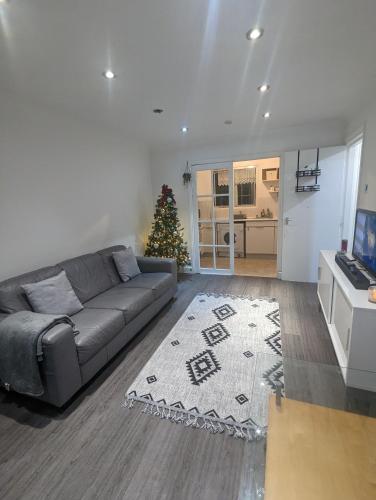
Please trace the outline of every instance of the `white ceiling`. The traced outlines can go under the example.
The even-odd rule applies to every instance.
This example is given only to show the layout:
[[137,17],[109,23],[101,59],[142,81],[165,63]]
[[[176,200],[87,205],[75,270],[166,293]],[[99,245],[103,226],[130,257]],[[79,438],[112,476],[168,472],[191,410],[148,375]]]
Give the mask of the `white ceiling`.
[[[262,132],[266,128],[277,128],[332,118],[348,119],[376,95],[376,0],[10,0],[8,4],[0,6],[0,86],[7,91],[90,120],[103,123],[125,134],[133,132],[152,145],[174,144],[182,140],[180,126],[187,125],[190,129],[185,140],[203,141],[231,135],[244,137]],[[246,40],[245,32],[254,25],[262,26],[266,32],[261,39],[253,43]],[[104,79],[100,74],[110,66],[118,76],[111,82]],[[271,84],[271,91],[262,97],[256,87],[265,81]],[[151,112],[156,107],[163,107],[166,111],[158,117]],[[266,122],[260,115],[269,109],[273,116]],[[223,125],[226,118],[234,121],[232,126]]]

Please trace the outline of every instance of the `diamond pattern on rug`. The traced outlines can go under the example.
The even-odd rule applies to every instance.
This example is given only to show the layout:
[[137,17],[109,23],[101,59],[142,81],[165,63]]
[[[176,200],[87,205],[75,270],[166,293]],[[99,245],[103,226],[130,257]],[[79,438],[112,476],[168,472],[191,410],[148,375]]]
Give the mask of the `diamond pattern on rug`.
[[242,405],[248,401],[250,400],[243,394],[241,394],[235,397],[235,398],[237,402],[241,405]]
[[211,347],[213,347],[227,338],[230,337],[230,333],[222,324],[218,323],[206,329],[201,332],[207,344]]
[[148,383],[149,384],[153,383],[157,381],[157,379],[155,375],[153,375],[146,378],[146,379]]
[[247,352],[243,352],[243,355],[248,358],[253,357],[253,353],[250,351],[245,351]]
[[281,340],[280,331],[281,330],[278,330],[271,335],[265,339],[266,344],[269,345],[272,350],[277,354],[281,356],[282,356]]
[[180,344],[181,343],[177,340],[175,340],[171,342],[172,347],[173,346],[176,346]]
[[213,312],[219,321],[222,321],[236,314],[236,312],[229,304],[225,304],[217,308],[213,309],[212,313]]
[[188,361],[186,361],[186,365],[191,382],[193,385],[197,385],[201,384],[207,380],[211,376],[218,372],[221,368],[212,350],[209,349],[198,354]]

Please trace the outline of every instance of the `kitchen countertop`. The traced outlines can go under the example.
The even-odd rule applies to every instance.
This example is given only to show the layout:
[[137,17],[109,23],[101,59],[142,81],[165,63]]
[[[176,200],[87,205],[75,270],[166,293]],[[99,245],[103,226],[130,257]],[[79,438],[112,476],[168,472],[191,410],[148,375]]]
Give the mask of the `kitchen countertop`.
[[262,222],[267,221],[278,221],[278,219],[276,218],[269,218],[265,217],[263,218],[237,218],[235,219],[234,217],[234,222],[253,221],[258,221]]

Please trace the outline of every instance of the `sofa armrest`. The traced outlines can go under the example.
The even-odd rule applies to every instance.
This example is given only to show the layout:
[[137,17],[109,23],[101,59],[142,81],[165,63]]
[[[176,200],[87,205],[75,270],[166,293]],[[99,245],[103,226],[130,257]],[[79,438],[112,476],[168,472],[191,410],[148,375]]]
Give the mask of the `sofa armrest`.
[[42,340],[43,358],[41,365],[42,378],[45,388],[45,392],[40,399],[59,407],[66,403],[82,386],[82,382],[73,330],[70,325],[62,323],[55,326],[44,335]]
[[164,272],[173,274],[177,280],[177,267],[176,260],[168,258],[148,257],[137,257],[137,261],[141,272],[149,273],[158,272]]

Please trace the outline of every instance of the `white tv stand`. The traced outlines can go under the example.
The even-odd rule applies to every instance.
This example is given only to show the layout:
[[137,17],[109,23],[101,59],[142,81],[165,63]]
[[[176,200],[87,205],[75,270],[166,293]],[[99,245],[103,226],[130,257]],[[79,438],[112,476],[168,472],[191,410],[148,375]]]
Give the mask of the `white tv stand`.
[[345,384],[349,386],[376,392],[376,305],[368,302],[368,291],[354,289],[353,285],[335,262],[335,251],[321,251],[319,262],[318,289],[318,296],[339,364],[341,369]]

